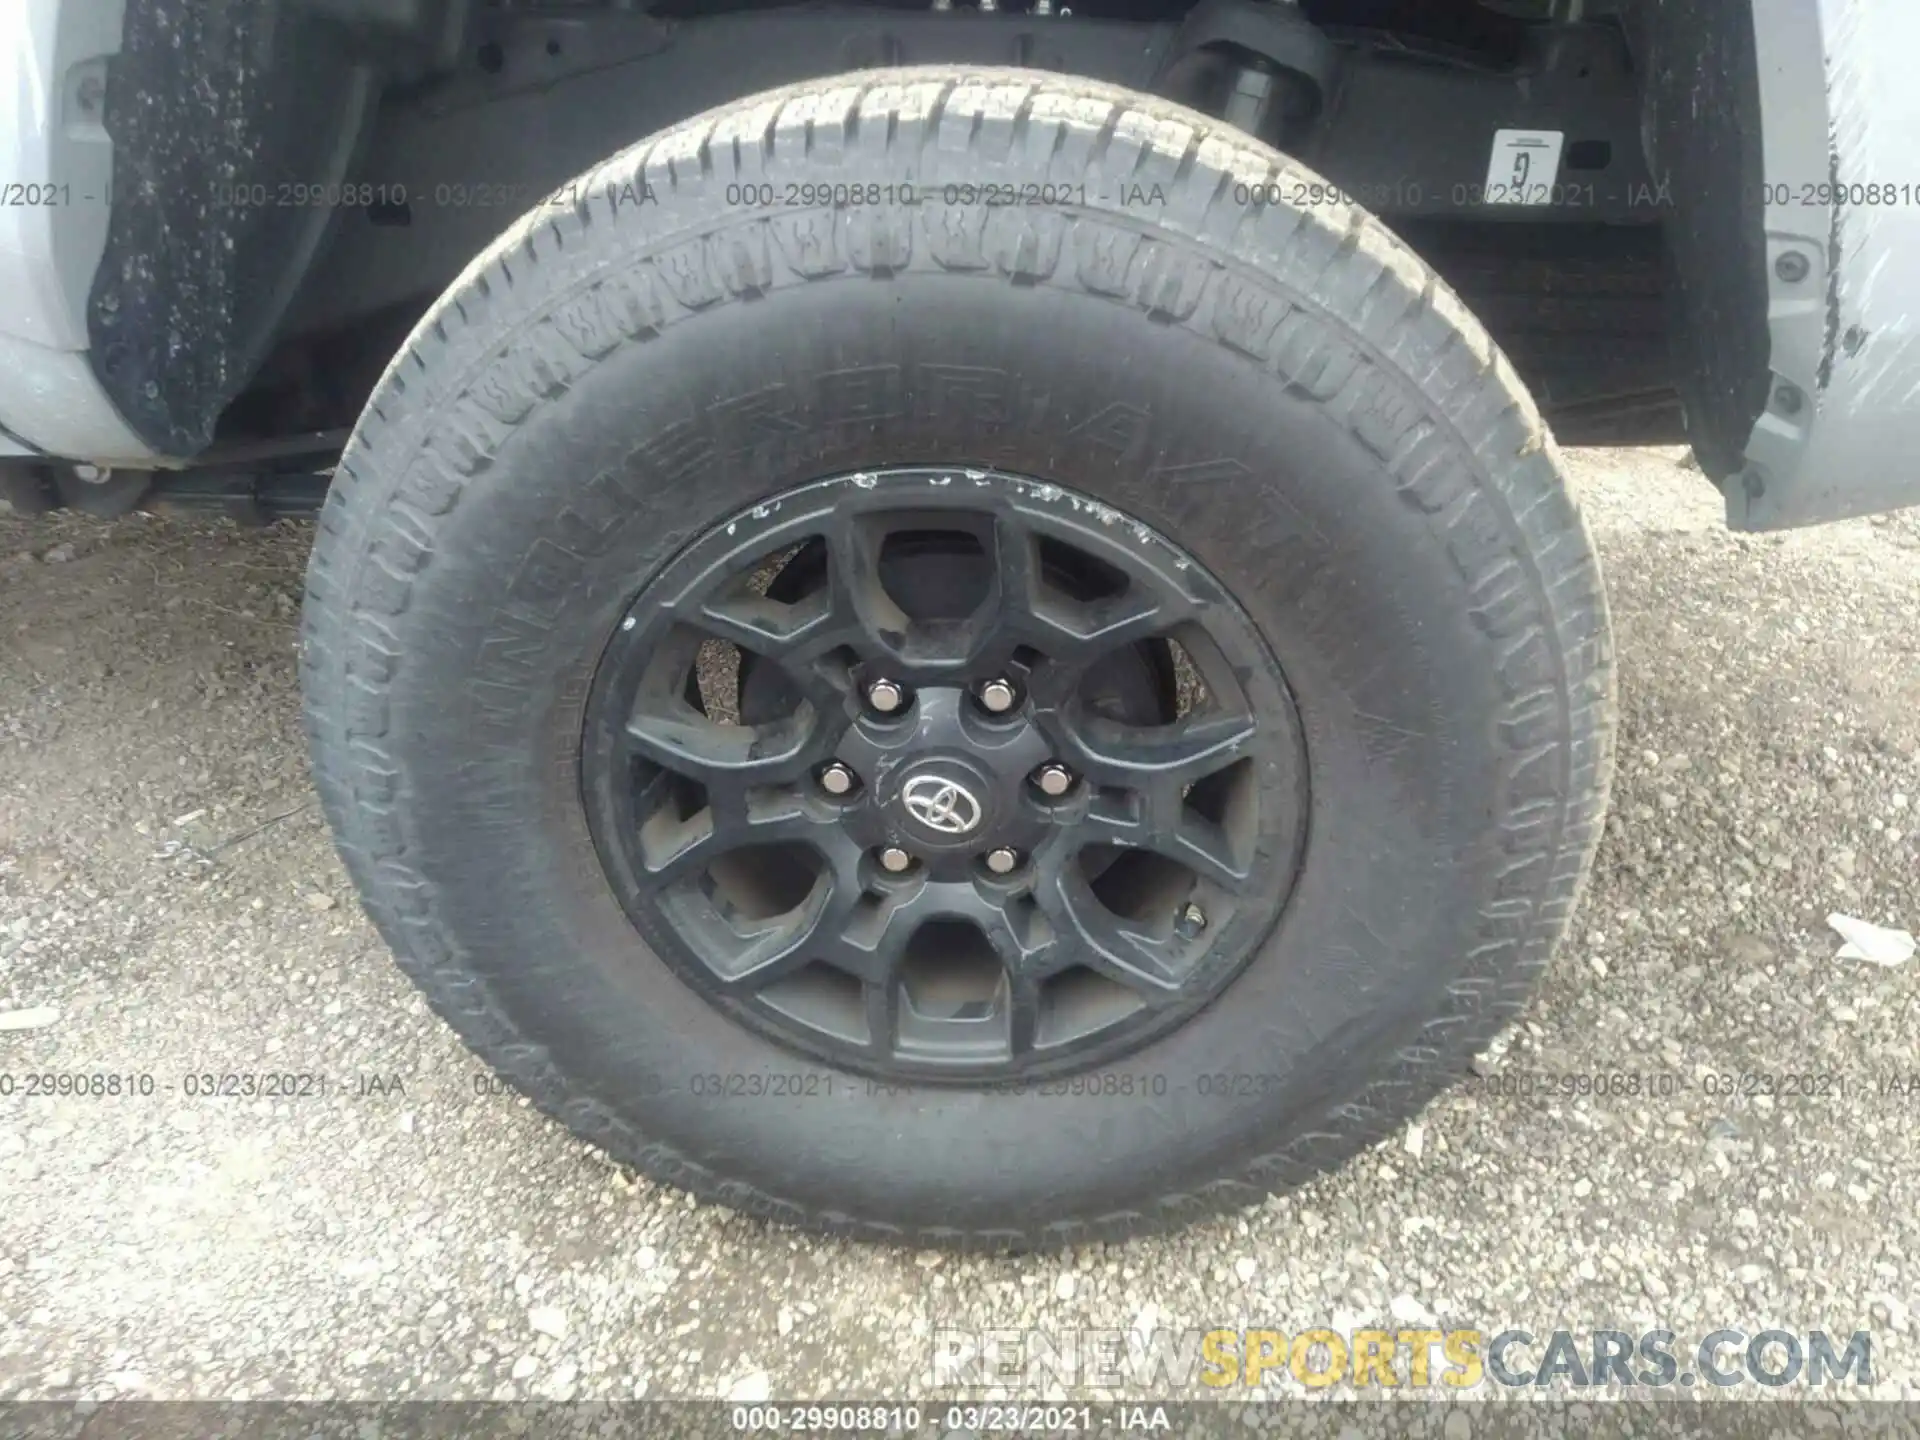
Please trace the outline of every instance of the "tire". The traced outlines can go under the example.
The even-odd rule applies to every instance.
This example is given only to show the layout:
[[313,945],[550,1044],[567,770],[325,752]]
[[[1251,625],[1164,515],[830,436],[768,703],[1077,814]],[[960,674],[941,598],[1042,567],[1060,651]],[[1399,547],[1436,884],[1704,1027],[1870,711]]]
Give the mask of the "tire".
[[[1296,203],[1313,175],[1233,129],[1160,100],[1052,74],[931,68],[854,74],[748,98],[639,143],[580,181],[574,206],[529,214],[465,271],[387,370],[346,451],[320,521],[303,620],[306,717],[318,786],[344,860],[399,963],[467,1043],[551,1116],[645,1174],[756,1215],[861,1237],[947,1245],[1030,1247],[1127,1236],[1251,1203],[1339,1164],[1419,1111],[1519,1009],[1568,922],[1600,831],[1611,768],[1611,637],[1597,562],[1545,425],[1505,360],[1448,289],[1374,218],[1348,206]],[[1276,656],[1297,708],[1312,796],[1291,893],[1223,999],[1127,1056],[1049,1086],[870,1085],[734,1021],[660,961],[613,896],[582,804],[582,727],[599,660],[637,592],[697,535],[801,479],[914,463],[988,466],[1065,485],[1169,535],[1229,591]],[[810,185],[880,187],[835,213],[806,207]]]

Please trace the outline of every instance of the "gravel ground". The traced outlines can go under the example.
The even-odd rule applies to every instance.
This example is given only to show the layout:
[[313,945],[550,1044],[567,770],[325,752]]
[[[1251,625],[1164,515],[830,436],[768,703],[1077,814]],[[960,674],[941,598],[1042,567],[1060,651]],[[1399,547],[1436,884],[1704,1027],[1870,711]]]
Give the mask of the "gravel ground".
[[[1725,534],[1711,489],[1669,449],[1571,457],[1613,584],[1624,713],[1614,817],[1574,934],[1510,1044],[1405,1134],[1301,1193],[1172,1237],[1065,1254],[967,1259],[849,1246],[762,1226],[631,1177],[490,1082],[393,969],[336,863],[312,800],[297,721],[295,615],[309,530],[150,519],[0,518],[0,1008],[54,1007],[52,1025],[0,1036],[0,1070],[154,1075],[155,1094],[0,1100],[0,1397],[896,1396],[927,1391],[935,1332],[957,1329],[1385,1326],[1666,1327],[1695,1338],[1721,1325],[1873,1333],[1876,1396],[1920,1396],[1912,1322],[1920,1257],[1920,1106],[1884,1083],[1920,1069],[1920,960],[1894,969],[1835,959],[1828,911],[1920,928],[1920,512],[1773,538]],[[187,1099],[187,1075],[272,1070],[329,1076],[324,1099]],[[1502,1094],[1547,1076],[1616,1072],[1666,1076],[1659,1098]],[[1815,1076],[1813,1096],[1716,1095],[1713,1076]]]

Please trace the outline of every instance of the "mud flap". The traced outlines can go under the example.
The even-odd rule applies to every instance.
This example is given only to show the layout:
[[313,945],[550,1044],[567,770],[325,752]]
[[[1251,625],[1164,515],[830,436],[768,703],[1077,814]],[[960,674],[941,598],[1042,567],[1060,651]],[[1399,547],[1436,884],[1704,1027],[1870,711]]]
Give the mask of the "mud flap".
[[159,454],[185,459],[207,447],[219,414],[250,377],[339,208],[376,91],[371,67],[355,55],[349,33],[285,0],[127,0],[122,48],[108,70],[106,124],[113,143],[112,209],[105,253],[89,297],[87,320],[94,373],[129,427]]

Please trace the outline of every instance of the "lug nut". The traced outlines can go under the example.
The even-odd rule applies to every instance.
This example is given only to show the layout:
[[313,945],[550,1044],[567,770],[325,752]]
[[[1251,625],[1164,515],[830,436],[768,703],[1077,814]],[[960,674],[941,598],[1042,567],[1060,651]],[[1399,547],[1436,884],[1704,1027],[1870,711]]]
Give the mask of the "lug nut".
[[1019,855],[1012,849],[1003,847],[994,849],[986,854],[985,861],[987,868],[996,875],[1010,874],[1019,865]]
[[1207,917],[1199,905],[1189,902],[1182,909],[1178,918],[1176,927],[1184,937],[1191,938],[1204,930],[1207,924]]
[[993,713],[1003,713],[1012,708],[1016,699],[1016,693],[1011,683],[1003,679],[995,679],[985,683],[978,692],[979,699],[984,708]]
[[1074,776],[1067,767],[1056,762],[1043,765],[1035,773],[1034,782],[1044,795],[1055,798],[1066,795],[1074,786]]
[[831,795],[840,796],[850,793],[857,781],[853,771],[842,763],[835,761],[823,767],[818,776],[820,787]]
[[910,867],[912,862],[911,856],[904,850],[898,847],[890,846],[882,849],[879,853],[878,859],[882,868],[891,873],[902,873]]
[[904,689],[894,681],[883,679],[874,681],[867,689],[867,698],[873,709],[882,713],[892,713],[901,707],[906,698]]

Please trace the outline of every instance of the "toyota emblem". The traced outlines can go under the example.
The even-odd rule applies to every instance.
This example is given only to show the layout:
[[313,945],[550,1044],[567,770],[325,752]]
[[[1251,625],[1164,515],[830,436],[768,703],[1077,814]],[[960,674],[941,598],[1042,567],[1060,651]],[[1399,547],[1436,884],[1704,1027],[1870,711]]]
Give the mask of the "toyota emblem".
[[981,820],[982,810],[979,800],[965,787],[950,779],[931,775],[923,775],[908,780],[901,792],[902,803],[913,819],[930,830],[947,835],[965,835],[977,827]]

